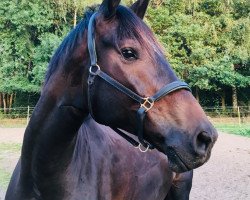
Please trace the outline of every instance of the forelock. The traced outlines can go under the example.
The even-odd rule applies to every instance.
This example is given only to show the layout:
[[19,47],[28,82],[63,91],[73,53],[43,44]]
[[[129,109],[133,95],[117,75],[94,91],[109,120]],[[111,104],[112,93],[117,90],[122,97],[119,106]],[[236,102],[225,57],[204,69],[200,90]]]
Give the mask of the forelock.
[[153,52],[162,56],[163,54],[161,46],[159,44],[154,36],[152,32],[146,24],[129,9],[123,6],[119,6],[117,10],[116,16],[119,21],[117,31],[117,38],[118,40],[129,39],[134,39],[138,41],[141,45],[145,47],[145,48],[151,56],[152,54],[152,50],[155,51]]

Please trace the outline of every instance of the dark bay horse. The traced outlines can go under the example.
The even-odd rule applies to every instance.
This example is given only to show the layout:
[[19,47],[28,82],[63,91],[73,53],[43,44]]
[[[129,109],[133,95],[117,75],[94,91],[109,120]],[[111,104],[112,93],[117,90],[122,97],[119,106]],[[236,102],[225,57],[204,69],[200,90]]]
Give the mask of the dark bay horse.
[[[104,0],[98,9],[86,11],[83,19],[62,43],[51,60],[41,95],[25,132],[21,156],[13,173],[6,195],[6,200],[31,200],[36,199],[59,200],[151,200],[188,199],[192,183],[192,169],[201,166],[209,159],[213,145],[217,138],[217,133],[208,120],[202,109],[190,92],[187,84],[179,81],[166,60],[160,46],[156,41],[152,33],[142,20],[148,5],[148,0],[138,0],[129,8],[119,5],[120,0]],[[137,135],[140,143],[136,148],[117,133],[118,129]]]

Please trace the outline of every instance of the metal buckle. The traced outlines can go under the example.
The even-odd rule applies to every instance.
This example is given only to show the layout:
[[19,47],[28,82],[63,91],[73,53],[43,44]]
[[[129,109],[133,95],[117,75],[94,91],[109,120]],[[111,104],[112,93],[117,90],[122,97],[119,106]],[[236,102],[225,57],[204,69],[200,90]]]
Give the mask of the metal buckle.
[[144,153],[148,151],[149,149],[149,145],[148,143],[146,148],[144,148],[144,147],[140,142],[139,145],[134,148],[138,148],[140,151],[140,152]]
[[154,101],[149,98],[151,97],[142,98],[145,100],[143,101],[145,102],[141,103],[140,107],[143,107],[145,109],[145,113],[146,112],[152,108],[154,104]]
[[94,64],[96,65],[91,65],[89,69],[89,73],[94,76],[98,75],[100,71],[100,68],[98,64]]

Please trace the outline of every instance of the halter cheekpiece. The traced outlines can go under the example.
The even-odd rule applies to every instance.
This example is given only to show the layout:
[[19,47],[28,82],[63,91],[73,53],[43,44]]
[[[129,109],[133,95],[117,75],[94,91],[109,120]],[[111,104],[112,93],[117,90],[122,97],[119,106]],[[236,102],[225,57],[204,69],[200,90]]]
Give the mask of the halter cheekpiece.
[[[144,98],[134,92],[117,81],[101,70],[100,66],[97,63],[97,58],[95,44],[95,18],[97,13],[94,13],[91,17],[89,21],[87,38],[88,48],[91,64],[89,68],[88,87],[88,105],[91,116],[94,117],[92,110],[90,92],[96,76],[100,77],[102,79],[121,92],[125,94],[131,98],[139,103],[141,105],[137,111],[137,125],[136,132],[139,142],[138,142],[129,136],[119,129],[115,127],[110,127],[114,130],[128,141],[142,152],[146,152],[149,149],[154,149],[153,145],[148,142],[144,140],[143,133],[143,129],[144,119],[147,112],[154,106],[154,102],[159,100],[168,94],[174,91],[181,89],[185,89],[191,91],[191,90],[187,83],[180,81],[175,81],[168,84],[163,87],[157,92],[152,96]],[[142,146],[145,148],[143,150]]]

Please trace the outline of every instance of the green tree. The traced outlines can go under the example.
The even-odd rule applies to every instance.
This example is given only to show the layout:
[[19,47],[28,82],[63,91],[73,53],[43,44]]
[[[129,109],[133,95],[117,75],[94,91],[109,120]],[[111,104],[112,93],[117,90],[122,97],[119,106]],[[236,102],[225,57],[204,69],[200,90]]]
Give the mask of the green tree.
[[38,61],[34,61],[37,50],[37,47],[41,45],[41,39],[44,33],[49,32],[53,34],[60,32],[60,28],[54,19],[54,13],[50,6],[46,2],[40,1],[28,1],[24,0],[16,1],[0,1],[0,29],[1,27],[0,36],[0,49],[1,53],[0,64],[0,89],[1,103],[4,108],[11,107],[14,95],[17,91],[38,92],[37,85],[33,85],[33,78],[32,71],[34,67],[34,63],[38,63]]
[[[203,90],[211,90],[223,94],[225,87],[231,87],[234,92],[238,90],[234,88],[249,87],[250,83],[249,76],[249,63],[250,55],[249,36],[250,25],[249,14],[246,1],[244,4],[244,11],[235,12],[236,8],[243,5],[237,1],[224,1],[212,0],[190,1],[187,5],[184,0],[177,1],[173,0],[166,0],[156,9],[151,9],[147,17],[149,23],[159,38],[163,43],[167,51],[167,56],[176,72],[192,86],[196,91]],[[196,93],[198,99],[198,92]]]
[[2,0],[0,3],[0,51],[1,55],[0,62],[0,108],[2,107],[6,108],[11,106],[17,92],[39,92],[44,79],[44,77],[48,63],[54,51],[59,45],[62,39],[77,22],[82,17],[83,9],[88,5],[90,5],[98,1],[62,0],[10,0],[12,1]]
[[[229,0],[225,1],[215,0],[158,0],[152,1],[145,21],[150,25],[162,43],[166,50],[166,55],[175,70],[181,78],[186,80],[194,89],[198,98],[200,90],[214,91],[224,97],[225,89],[232,88],[233,96],[237,97],[237,90],[241,88],[247,88],[250,84],[249,78],[250,74],[250,2],[247,0]],[[61,41],[64,36],[69,32],[82,17],[83,10],[89,5],[102,2],[99,0],[88,0],[84,1],[76,0],[9,0],[1,0],[0,5],[0,51],[1,55],[0,60],[0,107],[10,107],[17,93],[26,92],[28,93],[33,92],[39,93],[50,57]],[[128,0],[123,1],[130,4],[134,1]]]

